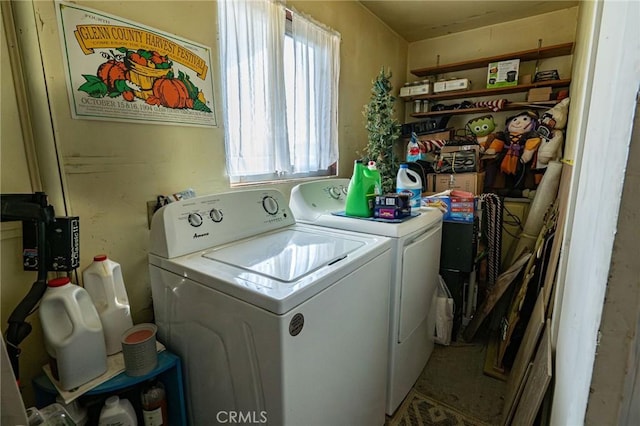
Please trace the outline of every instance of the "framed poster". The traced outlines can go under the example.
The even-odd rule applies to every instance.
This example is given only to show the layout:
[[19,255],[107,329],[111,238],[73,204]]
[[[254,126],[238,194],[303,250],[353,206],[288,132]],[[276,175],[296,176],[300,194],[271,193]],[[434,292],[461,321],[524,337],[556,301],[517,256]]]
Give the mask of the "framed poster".
[[67,81],[67,90],[73,119],[86,119],[213,127],[217,126],[214,104],[213,83],[211,73],[211,50],[207,47],[143,25],[71,3],[56,1],[56,10]]

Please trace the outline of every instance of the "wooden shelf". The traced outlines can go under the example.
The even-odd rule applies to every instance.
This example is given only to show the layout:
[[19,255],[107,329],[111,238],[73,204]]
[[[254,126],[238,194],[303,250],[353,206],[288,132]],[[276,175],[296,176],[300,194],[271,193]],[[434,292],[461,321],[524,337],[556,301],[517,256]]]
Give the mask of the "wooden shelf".
[[498,88],[462,91],[447,92],[425,95],[420,95],[409,98],[402,98],[406,101],[419,100],[428,100],[432,101],[453,99],[457,99],[478,97],[525,92],[532,88],[545,87],[567,87],[570,85],[571,79],[562,79],[560,80],[552,80],[522,85]]
[[[432,117],[436,116],[453,115],[474,114],[487,112],[490,113],[496,112],[483,106],[482,108],[466,108],[451,110],[416,113],[409,114],[411,117],[418,118]],[[544,101],[540,102],[511,102],[507,104],[499,111],[518,110],[533,108],[538,108],[547,109],[558,103],[558,101]]]
[[503,61],[513,59],[520,59],[521,62],[548,58],[554,57],[572,55],[574,43],[565,43],[556,45],[500,55],[482,58],[461,62],[418,69],[411,70],[412,74],[418,77],[423,77],[477,68],[485,67],[492,62]]

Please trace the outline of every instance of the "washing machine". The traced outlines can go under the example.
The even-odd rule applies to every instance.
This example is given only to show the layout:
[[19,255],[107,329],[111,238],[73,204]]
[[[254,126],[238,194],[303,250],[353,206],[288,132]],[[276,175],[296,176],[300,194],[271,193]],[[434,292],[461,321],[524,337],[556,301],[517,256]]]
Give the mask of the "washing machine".
[[369,218],[345,217],[344,212],[349,179],[325,179],[302,183],[293,188],[290,197],[290,207],[297,221],[313,225],[321,229],[331,228],[355,231],[362,234],[391,237],[392,252],[389,267],[391,272],[390,317],[388,349],[386,413],[392,415],[406,396],[426,365],[434,347],[435,311],[442,232],[442,214],[438,209],[422,208],[410,217],[392,221]]
[[149,263],[152,295],[159,340],[182,358],[188,416],[191,425],[236,423],[282,425],[382,425],[386,421],[384,413],[390,278],[391,242],[389,238],[297,224],[282,193],[275,190],[247,190],[204,196],[168,204],[155,213],[151,226]]

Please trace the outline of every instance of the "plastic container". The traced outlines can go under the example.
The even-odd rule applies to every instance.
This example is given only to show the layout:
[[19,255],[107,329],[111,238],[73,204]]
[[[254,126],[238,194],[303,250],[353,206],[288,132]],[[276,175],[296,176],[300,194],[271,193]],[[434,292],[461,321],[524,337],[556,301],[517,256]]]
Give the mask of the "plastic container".
[[345,212],[347,216],[366,217],[371,217],[371,212],[366,195],[363,160],[356,160],[354,163],[354,167],[353,174],[350,180],[345,203]]
[[57,403],[52,404],[40,409],[33,407],[27,409],[27,418],[29,426],[77,426],[77,424],[71,417],[61,404]]
[[396,193],[405,193],[410,195],[410,203],[412,211],[420,208],[422,191],[422,182],[420,176],[415,172],[409,169],[407,163],[402,163],[398,172],[396,184]]
[[135,326],[126,331],[123,335],[121,341],[123,352],[123,356],[126,374],[133,377],[146,375],[156,368],[158,361],[156,342],[157,325],[149,323],[143,323]]
[[68,404],[65,403],[63,398],[59,394],[56,398],[56,403],[62,406],[66,411],[75,424],[77,426],[85,426],[88,422],[88,410],[80,404],[80,403],[77,399],[72,401]]
[[410,140],[407,147],[407,151],[406,162],[414,162],[420,160],[424,160],[425,157],[421,150],[418,142],[418,138],[415,132],[412,132]]
[[107,369],[107,360],[103,329],[96,309],[87,291],[83,288],[71,283],[68,277],[51,279],[40,303],[39,314],[44,336],[45,346],[49,355],[52,374],[60,383],[61,389],[70,390],[83,384],[103,374]]
[[155,379],[146,383],[141,390],[141,396],[142,412],[145,426],[167,426],[168,421],[167,410],[167,404],[165,388],[161,381]]
[[133,326],[129,302],[122,276],[121,266],[116,262],[109,259],[105,254],[95,256],[92,263],[82,271],[84,287],[89,293],[99,315],[103,327],[107,356],[122,351],[121,340],[123,333]]
[[377,195],[382,195],[382,190],[381,175],[378,169],[375,161],[369,161],[367,167],[364,171],[365,179],[368,185],[367,190],[367,195],[375,197]]
[[101,410],[99,418],[98,426],[137,426],[137,418],[132,405],[128,399],[121,399],[116,395],[107,398],[103,407]]
[[356,160],[354,163],[354,170],[353,175],[349,183],[345,205],[345,212],[347,216],[364,217],[369,217],[373,216],[374,200],[376,195],[381,195],[381,177],[379,172],[375,166],[375,161],[367,167],[365,167],[362,160]]

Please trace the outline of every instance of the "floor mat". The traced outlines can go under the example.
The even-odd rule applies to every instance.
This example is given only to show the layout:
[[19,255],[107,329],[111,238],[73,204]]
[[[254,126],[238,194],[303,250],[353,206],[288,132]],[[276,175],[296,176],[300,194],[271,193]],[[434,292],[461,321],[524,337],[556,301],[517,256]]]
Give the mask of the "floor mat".
[[418,392],[412,389],[403,403],[396,413],[386,424],[389,426],[488,426],[488,424],[473,418]]

